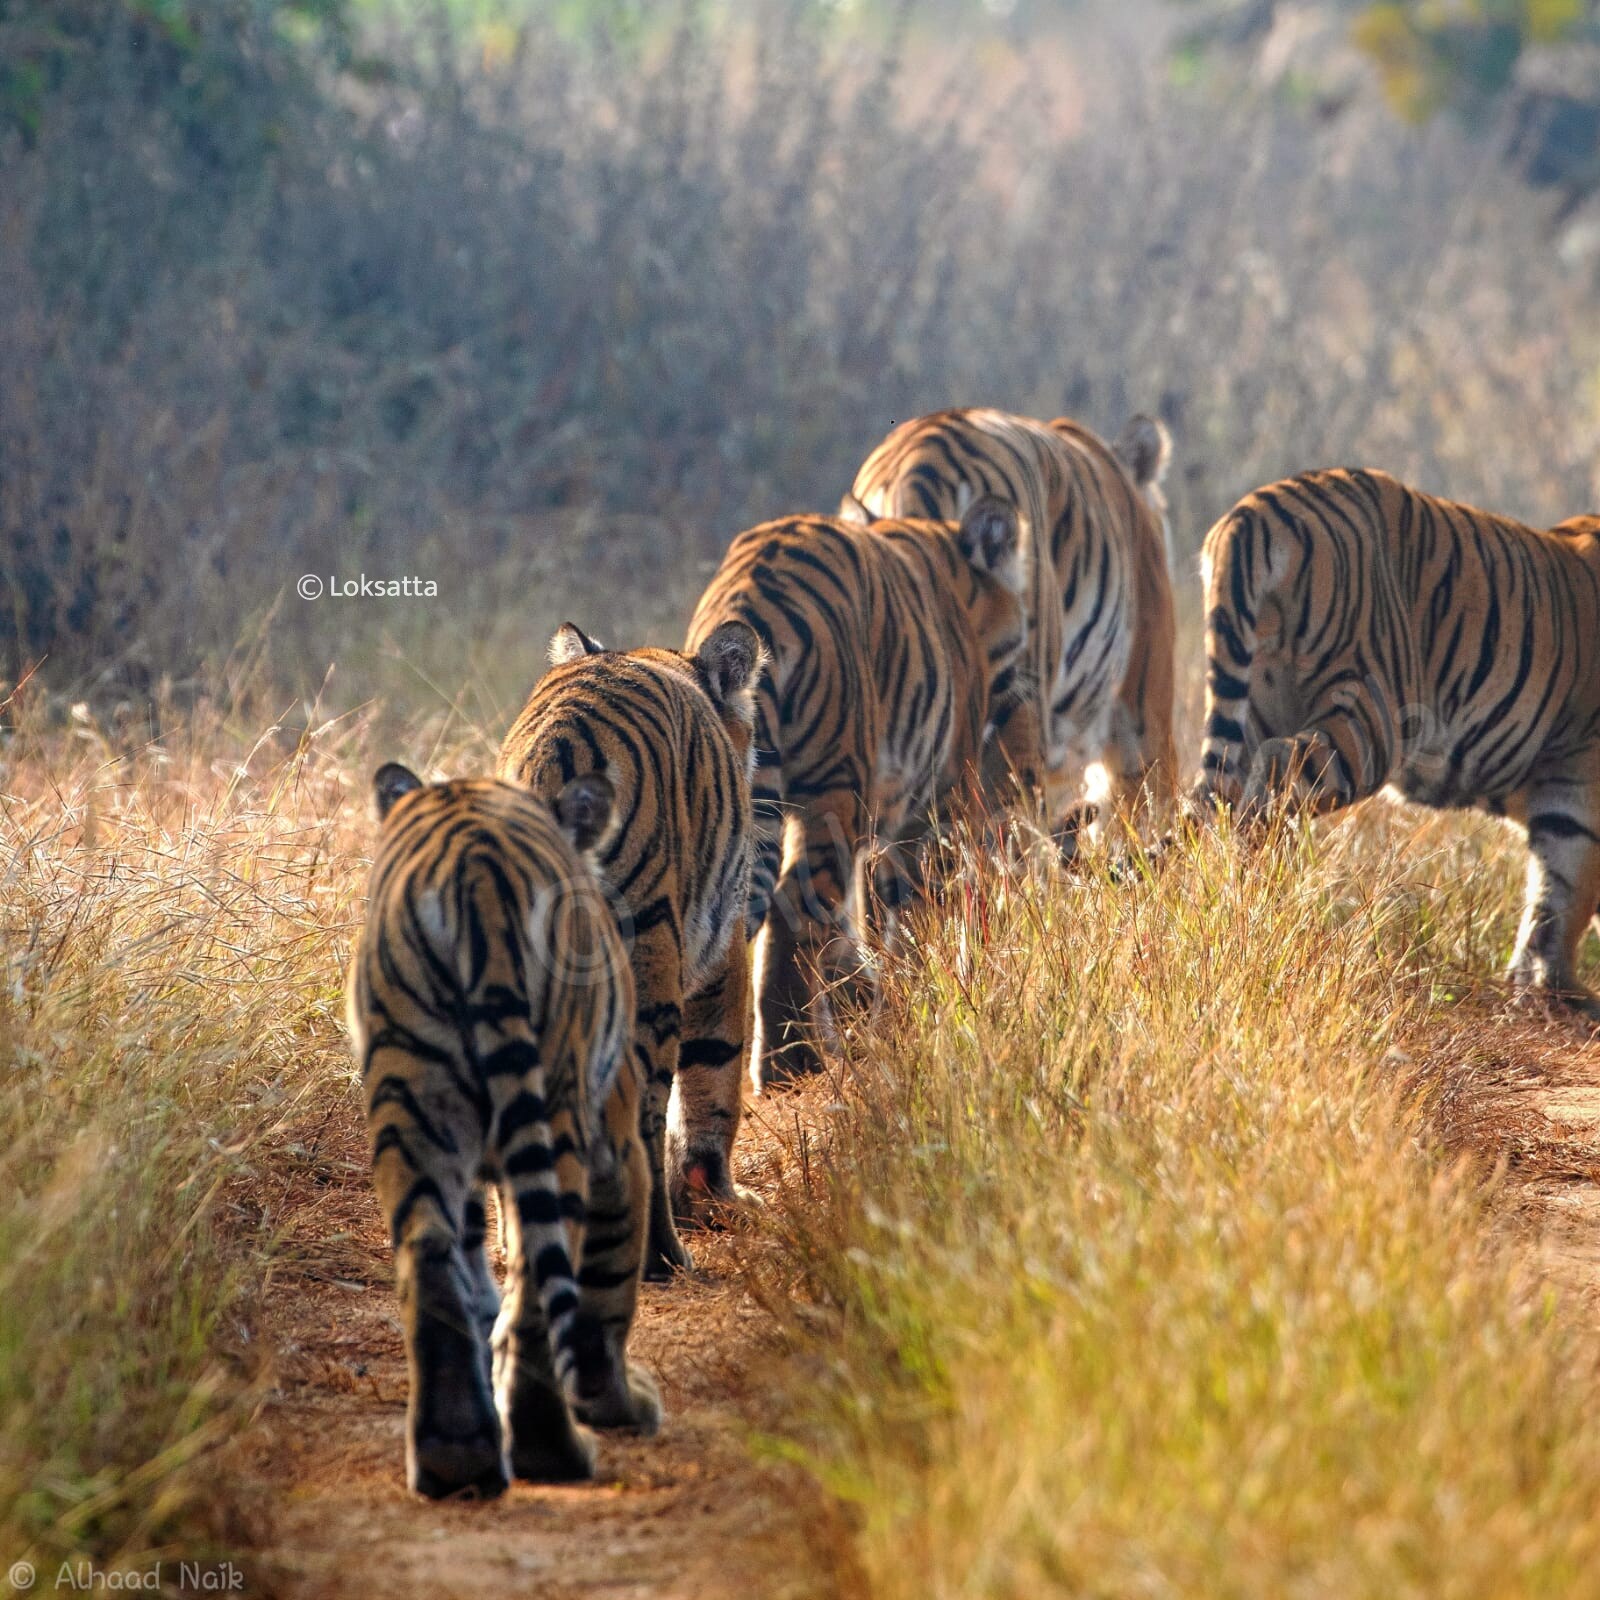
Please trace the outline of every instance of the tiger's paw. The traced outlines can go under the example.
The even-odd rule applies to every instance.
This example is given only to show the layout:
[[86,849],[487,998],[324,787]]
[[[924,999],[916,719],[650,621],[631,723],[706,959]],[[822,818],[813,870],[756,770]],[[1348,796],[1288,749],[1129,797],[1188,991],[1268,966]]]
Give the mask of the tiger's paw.
[[653,1230],[646,1254],[643,1272],[644,1280],[652,1282],[668,1282],[679,1272],[691,1272],[694,1268],[694,1258],[675,1233],[662,1237]]
[[797,1079],[818,1074],[823,1070],[824,1064],[821,1055],[807,1038],[792,1037],[780,1045],[774,1046],[763,1053],[759,1065],[758,1094],[786,1087]]
[[673,1183],[673,1210],[679,1227],[719,1229],[736,1222],[741,1211],[759,1207],[762,1203],[758,1195],[732,1181],[724,1153],[719,1150],[708,1150],[685,1158]]
[[540,1382],[528,1382],[517,1391],[510,1406],[509,1425],[512,1442],[510,1456],[512,1472],[519,1480],[546,1483],[585,1481],[595,1476],[598,1444],[593,1434],[574,1419],[562,1394]]
[[433,1500],[458,1497],[464,1500],[486,1500],[498,1497],[510,1484],[497,1432],[458,1439],[430,1435],[413,1442],[408,1452],[408,1483],[413,1492]]
[[1081,848],[1099,818],[1100,809],[1097,803],[1086,801],[1073,805],[1049,831],[1049,840],[1055,847],[1060,865],[1069,867],[1077,861]]
[[654,1435],[659,1429],[664,1414],[658,1386],[653,1376],[643,1367],[630,1362],[626,1364],[626,1381],[618,1381],[614,1375],[611,1383],[598,1395],[580,1400],[575,1409],[582,1422],[593,1428],[633,1430],[646,1437]]
[[598,1456],[597,1442],[587,1428],[571,1423],[563,1436],[513,1445],[512,1470],[517,1479],[528,1482],[549,1483],[579,1482],[591,1480],[595,1476]]
[[1600,1034],[1600,999],[1575,981],[1565,987],[1514,977],[1513,1002],[1518,1009],[1530,1011],[1549,1018],[1575,1024],[1593,1035]]

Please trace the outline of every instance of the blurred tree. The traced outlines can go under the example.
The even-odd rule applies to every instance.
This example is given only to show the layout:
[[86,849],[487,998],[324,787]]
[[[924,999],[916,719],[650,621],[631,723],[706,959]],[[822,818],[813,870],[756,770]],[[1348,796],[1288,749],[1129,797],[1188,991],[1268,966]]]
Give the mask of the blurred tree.
[[1228,60],[1325,117],[1338,114],[1358,98],[1371,72],[1385,102],[1401,119],[1419,125],[1442,113],[1496,140],[1506,161],[1533,187],[1555,190],[1561,200],[1554,219],[1561,222],[1600,189],[1600,0],[1180,0],[1196,19],[1175,37],[1172,68],[1179,83],[1198,79],[1211,58]]
[[1400,115],[1417,123],[1445,111],[1502,138],[1507,158],[1532,186],[1553,189],[1562,196],[1555,220],[1562,221],[1600,188],[1600,27],[1595,0],[1379,0],[1358,16],[1353,35],[1375,65],[1387,99]]
[[1470,119],[1482,117],[1497,98],[1513,85],[1518,62],[1527,50],[1593,34],[1596,25],[1594,0],[1380,0],[1363,11],[1354,24],[1355,40],[1374,62],[1388,101],[1408,120],[1421,121],[1446,108]]
[[347,66],[351,56],[353,0],[0,0],[0,130],[18,134],[26,147],[36,142],[52,98],[73,80],[92,80],[107,52],[138,63],[137,85],[140,101],[174,119],[194,140],[213,143],[212,157],[222,162],[248,153],[227,135],[239,132],[238,119],[221,115],[243,94],[304,71],[308,44],[324,58]]

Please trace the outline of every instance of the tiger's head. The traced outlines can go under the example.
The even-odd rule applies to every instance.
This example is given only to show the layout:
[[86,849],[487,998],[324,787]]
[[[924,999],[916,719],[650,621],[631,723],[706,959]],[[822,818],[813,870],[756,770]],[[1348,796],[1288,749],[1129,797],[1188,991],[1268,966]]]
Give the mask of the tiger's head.
[[[425,798],[416,804],[431,808],[433,816],[469,815],[481,820],[517,819],[541,803],[519,787],[493,778],[465,778],[428,783],[400,762],[387,762],[378,769],[373,778],[373,808],[380,826],[385,828],[397,803],[416,792]],[[549,805],[562,832],[581,856],[591,857],[604,848],[616,826],[614,787],[604,774],[596,772],[573,778],[561,788]]]
[[995,720],[997,704],[1013,697],[1018,667],[1027,644],[1026,578],[1018,513],[1009,503],[987,494],[971,502],[957,527],[955,542],[972,573],[973,583],[966,604],[976,642],[987,663],[990,723]]
[[[651,646],[631,653],[690,678],[709,699],[749,777],[755,758],[753,735],[756,714],[755,699],[757,684],[769,658],[758,635],[747,623],[733,619],[718,625],[693,654]],[[554,634],[547,653],[552,666],[562,666],[586,656],[606,654],[605,646],[569,621]]]

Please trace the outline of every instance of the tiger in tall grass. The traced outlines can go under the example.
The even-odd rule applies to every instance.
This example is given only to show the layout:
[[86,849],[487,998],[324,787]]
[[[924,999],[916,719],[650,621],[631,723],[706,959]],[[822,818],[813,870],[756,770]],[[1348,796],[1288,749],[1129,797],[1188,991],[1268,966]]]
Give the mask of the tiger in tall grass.
[[[585,1424],[655,1431],[662,1411],[653,1379],[626,1359],[645,1241],[650,1175],[638,1129],[641,1079],[629,1047],[634,995],[625,950],[585,854],[605,845],[613,799],[603,776],[575,776],[548,807],[514,786],[483,778],[425,785],[405,767],[390,763],[375,775],[381,828],[364,928],[348,974],[348,1023],[361,1072],[376,1191],[391,1228],[409,1364],[407,1467],[409,1486],[427,1496],[500,1493],[514,1475],[542,1481],[587,1478],[595,1471],[595,1444]],[[485,1251],[485,1186],[498,1191],[508,1275],[503,1307]]]
[[1575,977],[1575,961],[1585,928],[1600,912],[1600,518],[1584,515],[1543,530],[1416,491],[1378,471],[1335,470],[1305,473],[1251,493],[1213,527],[1204,544],[1207,678],[1200,803],[1221,801],[1253,814],[1272,803],[1325,811],[1352,804],[1389,784],[1407,799],[1437,808],[1478,807],[1522,825],[1530,848],[1525,907],[1511,968],[1513,982],[1571,1002],[1596,1018],[1600,1004]]
[[767,655],[757,691],[755,804],[758,840],[747,923],[756,945],[757,1013],[751,1067],[757,1087],[817,1066],[816,1033],[829,1030],[826,990],[834,983],[860,983],[870,970],[861,935],[866,853],[875,841],[917,841],[937,804],[958,800],[964,774],[975,774],[992,719],[1003,714],[995,686],[1009,680],[1027,641],[1017,516],[1009,506],[987,497],[972,502],[958,522],[875,520],[864,526],[819,516],[796,517],[755,527],[737,536],[696,609],[688,648],[703,649],[732,624],[750,626]]
[[1171,448],[1164,428],[1146,416],[1132,418],[1113,447],[1068,418],[1045,423],[985,408],[938,412],[901,424],[866,458],[840,513],[954,519],[979,495],[996,496],[1015,507],[1021,518],[1029,636],[1026,654],[1015,669],[1018,694],[999,686],[1004,708],[988,764],[992,791],[1019,790],[1056,823],[1067,813],[1086,775],[1098,764],[1093,795],[1131,821],[1152,805],[1164,812],[1176,796],[1177,764],[1173,733],[1175,624],[1162,482]]
[[550,666],[500,747],[497,774],[550,800],[577,776],[602,772],[616,789],[619,825],[595,858],[628,938],[636,993],[634,1045],[645,1073],[642,1124],[653,1176],[646,1276],[660,1279],[693,1265],[674,1220],[703,1221],[718,1205],[743,1197],[732,1180],[732,1150],[741,1115],[749,955],[743,934],[753,840],[750,797],[755,683],[763,659],[757,635],[742,622],[731,622],[705,636],[691,655],[664,649],[611,652],[570,623],[557,632],[550,647]]

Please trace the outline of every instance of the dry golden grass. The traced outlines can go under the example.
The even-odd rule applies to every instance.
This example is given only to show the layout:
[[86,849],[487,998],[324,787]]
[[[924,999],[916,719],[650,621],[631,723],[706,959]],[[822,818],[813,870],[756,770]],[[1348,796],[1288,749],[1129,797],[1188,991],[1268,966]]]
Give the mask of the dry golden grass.
[[[1531,1595],[1600,1593],[1597,1348],[1496,1220],[1493,1152],[1559,1174],[1574,1157],[1500,1115],[1488,1086],[1588,1047],[1563,1025],[1508,1024],[1495,980],[1515,927],[1519,847],[1494,825],[1371,809],[1245,855],[1214,838],[1143,880],[974,873],[891,974],[883,1014],[856,1037],[829,1135],[774,1204],[751,1270],[806,1309],[779,1312],[793,1352],[774,1448],[801,1461],[858,1519],[853,1553],[883,1600],[903,1595]],[[372,718],[324,723],[306,706],[271,728],[195,705],[162,742],[44,706],[18,714],[0,756],[0,1555],[45,1561],[79,1553],[127,1564],[248,1541],[219,1448],[247,1431],[273,1374],[260,1297],[305,1275],[339,1277],[351,1205],[365,1202],[340,1014],[340,978],[370,850],[366,773],[392,754],[454,772],[482,767],[487,747],[449,711],[388,738]]]
[[315,1131],[351,1091],[339,1024],[342,959],[361,891],[367,844],[364,806],[349,803],[344,767],[359,730],[335,725],[248,737],[202,706],[185,712],[185,733],[160,743],[103,731],[88,715],[22,714],[6,741],[0,776],[0,913],[5,969],[0,995],[0,1550],[41,1560],[81,1552],[134,1564],[229,1536],[208,1457],[245,1419],[271,1356],[252,1347],[250,1310],[284,1250],[296,1192],[336,1176]]
[[1491,982],[1513,927],[1518,854],[1510,836],[1456,819],[1387,818],[1379,809],[1318,829],[1292,830],[1250,855],[1215,837],[1131,886],[1092,871],[1073,879],[975,874],[945,918],[923,928],[854,1051],[833,1141],[776,1218],[795,1277],[766,1284],[774,1305],[795,1297],[796,1423],[774,1447],[803,1461],[858,1513],[860,1557],[881,1600],[997,1596],[1536,1596],[1600,1594],[1599,1341],[1529,1269],[1529,1257],[1493,1222],[1493,1175],[1475,1147],[1459,1046],[1492,1038],[1505,1001]]

